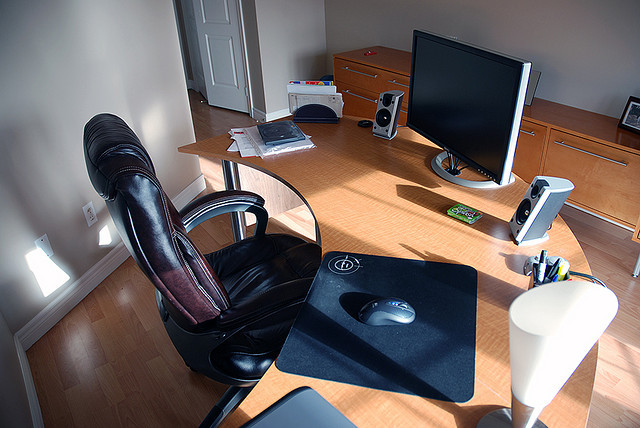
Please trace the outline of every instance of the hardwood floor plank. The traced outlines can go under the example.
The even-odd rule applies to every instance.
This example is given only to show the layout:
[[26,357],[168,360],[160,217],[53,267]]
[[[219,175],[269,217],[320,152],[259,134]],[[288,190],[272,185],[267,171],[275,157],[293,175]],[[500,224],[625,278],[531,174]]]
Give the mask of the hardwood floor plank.
[[[130,257],[27,352],[46,428],[101,426],[170,427],[197,426],[224,391],[225,386],[189,370],[169,340],[157,312],[153,287]],[[599,361],[588,428],[640,427],[640,292],[640,280],[630,277],[640,246],[630,240],[631,232],[565,205],[560,214],[576,235],[596,276],[604,280],[620,299],[620,311],[600,342]],[[209,107],[198,93],[189,91],[196,137],[201,139],[225,133],[232,127],[250,126],[257,123],[247,115]],[[191,235],[202,252],[215,251],[231,242],[231,229],[227,218],[220,218],[195,228]],[[314,236],[313,220],[306,208],[302,207],[270,221],[269,231],[286,230],[290,227],[306,236]],[[231,425],[238,425],[247,419],[243,414],[233,414],[228,418]]]

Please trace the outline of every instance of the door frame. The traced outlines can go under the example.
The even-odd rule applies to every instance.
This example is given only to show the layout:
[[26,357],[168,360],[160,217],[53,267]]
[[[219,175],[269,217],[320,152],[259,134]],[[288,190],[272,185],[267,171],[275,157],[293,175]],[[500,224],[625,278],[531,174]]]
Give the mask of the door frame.
[[[189,66],[192,69],[198,67],[202,68],[202,59],[200,55],[200,41],[196,38],[196,47],[189,44],[189,39],[185,33],[191,31],[195,31],[195,27],[196,23],[186,19],[184,12],[184,4],[188,3],[193,10],[193,0],[173,0],[176,22],[182,53],[183,68],[185,75],[185,80],[189,86],[189,78],[187,75],[188,68],[186,63],[187,57],[192,58],[196,53],[200,59],[200,64],[195,64],[191,59]],[[242,61],[242,71],[245,78],[248,104],[249,115],[255,119],[252,83],[249,71],[249,67],[247,43],[244,8],[242,0],[228,0],[235,2],[238,10],[238,17],[237,15],[241,41],[240,45]],[[191,88],[200,92],[199,88]],[[186,50],[189,55],[184,55]],[[206,92],[203,96],[207,98]],[[195,14],[190,15],[195,18]],[[202,69],[200,73],[205,73]],[[180,29],[184,28],[184,32]]]

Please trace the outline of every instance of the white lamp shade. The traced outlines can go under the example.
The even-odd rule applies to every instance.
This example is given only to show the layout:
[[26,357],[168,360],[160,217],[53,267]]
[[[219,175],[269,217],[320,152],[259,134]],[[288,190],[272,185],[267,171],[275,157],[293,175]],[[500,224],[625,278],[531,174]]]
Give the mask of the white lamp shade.
[[549,404],[614,318],[618,309],[618,299],[612,291],[600,285],[584,281],[564,281],[544,285],[534,288],[517,297],[509,308],[510,330],[510,356],[512,393],[521,403],[531,407],[540,408]]

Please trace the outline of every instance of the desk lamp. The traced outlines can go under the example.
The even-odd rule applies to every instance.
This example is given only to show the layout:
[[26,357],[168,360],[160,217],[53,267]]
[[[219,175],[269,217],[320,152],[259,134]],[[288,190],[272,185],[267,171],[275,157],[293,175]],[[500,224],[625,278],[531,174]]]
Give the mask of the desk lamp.
[[510,353],[512,404],[510,409],[499,409],[484,416],[478,424],[478,428],[500,427],[535,428],[547,426],[536,418],[552,400],[605,330],[616,315],[619,301],[612,291],[598,284],[584,281],[563,281],[539,286],[523,293],[514,300],[509,309]]

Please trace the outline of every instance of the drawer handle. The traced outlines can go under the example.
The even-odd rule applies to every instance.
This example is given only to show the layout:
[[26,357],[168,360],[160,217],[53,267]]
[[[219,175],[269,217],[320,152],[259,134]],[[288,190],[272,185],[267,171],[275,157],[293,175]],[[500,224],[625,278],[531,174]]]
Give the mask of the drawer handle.
[[386,82],[393,84],[404,87],[409,88],[409,85],[405,84],[399,82],[394,79],[393,80],[389,80]]
[[536,135],[534,131],[528,131],[521,129],[520,128],[520,132],[521,132],[528,135],[536,137],[534,136]]
[[567,144],[562,141],[554,141],[554,143],[564,147],[584,153],[604,160],[623,166],[627,167],[627,163],[623,161],[620,161],[616,160],[594,153],[578,148],[572,146]]
[[344,92],[350,95],[361,98],[370,102],[375,103],[377,104],[377,100],[373,100],[369,98],[365,97],[361,95],[350,92],[350,90],[344,90]]
[[361,71],[355,70],[353,70],[346,66],[343,66],[342,69],[356,73],[364,75],[368,77],[375,78],[377,78],[377,74],[375,75],[369,74]]

